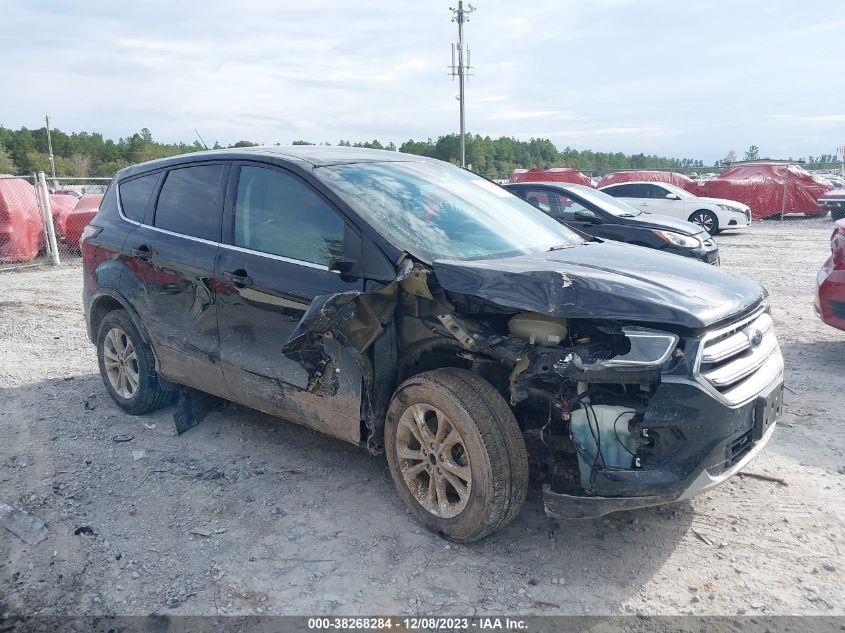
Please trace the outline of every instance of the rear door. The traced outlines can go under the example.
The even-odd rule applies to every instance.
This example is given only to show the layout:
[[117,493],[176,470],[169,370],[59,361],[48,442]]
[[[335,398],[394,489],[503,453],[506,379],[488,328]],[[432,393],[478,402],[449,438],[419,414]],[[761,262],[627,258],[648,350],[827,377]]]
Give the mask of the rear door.
[[220,338],[220,357],[226,381],[234,399],[246,405],[287,418],[355,443],[360,439],[360,373],[342,371],[340,366],[326,367],[321,379],[323,384],[317,385],[301,365],[283,354],[284,345],[314,299],[319,296],[364,289],[363,280],[342,275],[329,269],[330,260],[343,256],[351,229],[337,209],[300,175],[278,167],[243,162],[236,166],[230,179],[231,195],[227,197],[222,244],[217,256],[215,280]]
[[[219,342],[215,301],[212,280],[220,233],[223,193],[228,167],[225,163],[217,162],[175,167],[159,173],[144,220],[127,238],[124,247],[128,273],[121,280],[125,295],[137,312],[153,343],[163,376],[172,381],[223,396],[227,394],[219,362]],[[121,184],[121,195],[127,203],[135,195],[142,200],[150,183],[139,181],[128,181]]]

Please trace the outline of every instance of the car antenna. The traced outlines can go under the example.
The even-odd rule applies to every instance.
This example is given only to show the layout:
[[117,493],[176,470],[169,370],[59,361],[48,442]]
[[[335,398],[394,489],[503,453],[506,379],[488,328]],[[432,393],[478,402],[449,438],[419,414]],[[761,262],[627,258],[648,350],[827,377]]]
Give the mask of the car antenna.
[[205,149],[205,150],[209,150],[209,148],[204,141],[196,128],[195,127],[195,132],[197,137]]

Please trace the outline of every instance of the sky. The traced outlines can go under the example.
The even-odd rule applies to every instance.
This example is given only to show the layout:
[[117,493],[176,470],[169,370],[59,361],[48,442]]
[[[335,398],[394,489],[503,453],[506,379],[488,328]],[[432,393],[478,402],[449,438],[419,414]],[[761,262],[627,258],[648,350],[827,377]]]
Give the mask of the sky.
[[[458,130],[457,82],[447,74],[457,30],[449,10],[458,0],[299,0],[66,2],[0,0],[0,126],[41,128],[45,111],[61,131],[97,131],[116,139],[148,127],[156,140],[193,142],[196,127],[207,143],[229,144],[242,139],[268,144],[307,141],[422,140]],[[477,0],[464,34],[474,68],[467,84],[467,130],[481,135],[550,138],[557,146],[703,159],[708,165],[734,149],[740,157],[750,144],[758,145],[761,157],[784,158],[832,153],[845,142],[845,0],[776,1],[770,0],[556,0],[538,1]]]

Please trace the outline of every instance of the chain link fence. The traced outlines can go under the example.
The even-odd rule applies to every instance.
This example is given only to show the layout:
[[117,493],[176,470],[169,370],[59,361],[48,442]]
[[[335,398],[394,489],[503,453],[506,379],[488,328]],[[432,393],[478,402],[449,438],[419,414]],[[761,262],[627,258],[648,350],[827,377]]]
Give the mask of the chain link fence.
[[0,176],[0,272],[19,270],[35,266],[72,264],[80,260],[79,241],[84,228],[96,214],[103,194],[109,182],[110,178],[46,178],[43,172],[30,176]]

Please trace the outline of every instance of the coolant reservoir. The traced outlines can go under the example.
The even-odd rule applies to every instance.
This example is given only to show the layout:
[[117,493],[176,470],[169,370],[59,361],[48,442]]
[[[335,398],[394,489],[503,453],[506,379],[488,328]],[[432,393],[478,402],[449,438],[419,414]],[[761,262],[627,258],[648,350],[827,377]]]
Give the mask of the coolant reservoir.
[[529,312],[523,312],[512,317],[508,323],[508,329],[511,335],[537,345],[546,346],[557,346],[565,339],[567,332],[567,323],[565,319]]

